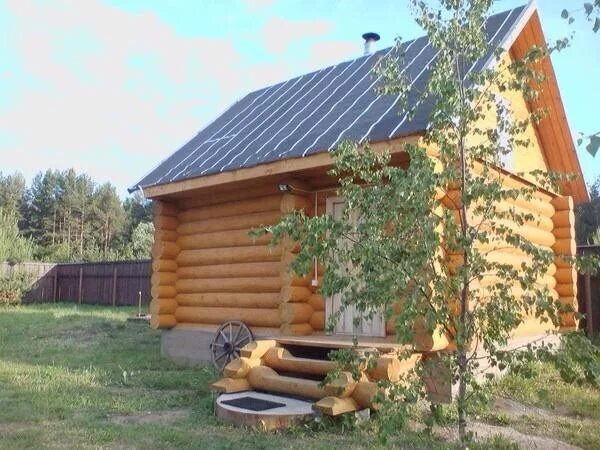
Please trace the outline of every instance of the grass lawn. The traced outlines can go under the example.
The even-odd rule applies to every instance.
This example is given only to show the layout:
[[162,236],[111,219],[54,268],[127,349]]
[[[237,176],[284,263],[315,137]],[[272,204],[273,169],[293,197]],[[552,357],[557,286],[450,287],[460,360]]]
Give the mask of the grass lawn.
[[[191,368],[179,367],[161,358],[159,352],[160,333],[148,328],[146,323],[126,322],[126,317],[134,312],[133,308],[112,308],[58,304],[0,308],[0,448],[144,448],[347,448],[382,447],[377,438],[377,420],[355,429],[343,420],[327,425],[317,424],[280,433],[268,433],[232,427],[218,423],[212,413],[213,398],[207,387],[216,376],[210,368]],[[493,387],[496,394],[543,408],[550,413],[519,416],[489,410],[482,417],[489,422],[506,425],[528,434],[550,435],[585,448],[600,448],[600,392],[596,389],[567,385],[561,382],[550,368],[545,368],[533,382],[509,376]],[[387,445],[402,448],[456,448],[424,433],[403,432]],[[506,448],[506,440],[492,439],[477,447]]]

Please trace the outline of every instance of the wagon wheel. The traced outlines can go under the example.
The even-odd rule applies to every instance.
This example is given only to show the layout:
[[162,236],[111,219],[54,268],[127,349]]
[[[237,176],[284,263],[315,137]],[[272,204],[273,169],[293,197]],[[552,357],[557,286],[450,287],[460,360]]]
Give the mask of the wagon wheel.
[[218,371],[222,372],[225,366],[232,360],[240,357],[240,349],[248,343],[253,341],[254,337],[250,329],[244,322],[238,321],[228,321],[221,326],[217,331],[213,340],[210,346],[213,364]]

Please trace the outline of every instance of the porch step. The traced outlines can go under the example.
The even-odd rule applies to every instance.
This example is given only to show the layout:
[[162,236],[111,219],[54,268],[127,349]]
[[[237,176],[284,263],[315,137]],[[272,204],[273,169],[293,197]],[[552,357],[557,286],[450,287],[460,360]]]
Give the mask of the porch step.
[[212,388],[220,392],[229,393],[245,391],[252,389],[263,392],[289,395],[316,401],[314,408],[328,415],[335,415],[366,408],[376,408],[372,401],[379,391],[378,380],[398,381],[402,374],[413,368],[419,361],[420,355],[416,354],[411,358],[401,361],[392,353],[379,356],[375,366],[369,369],[365,367],[359,381],[355,380],[349,371],[341,371],[336,379],[324,386],[320,383],[327,374],[336,368],[336,362],[326,359],[315,359],[295,356],[275,340],[263,340],[250,343],[241,350],[241,357],[230,362],[224,369],[224,378],[213,384]]

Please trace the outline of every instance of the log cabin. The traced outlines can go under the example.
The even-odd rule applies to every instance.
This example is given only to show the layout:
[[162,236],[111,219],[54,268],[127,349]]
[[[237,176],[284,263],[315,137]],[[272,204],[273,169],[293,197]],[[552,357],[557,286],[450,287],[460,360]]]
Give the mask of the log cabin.
[[[256,338],[269,338],[249,344],[225,369],[226,377],[215,386],[226,393],[253,388],[300,394],[321,401],[321,410],[333,415],[368,405],[376,379],[397,378],[398,365],[384,358],[363,386],[354,389],[355,395],[333,398],[312,380],[289,381],[277,371],[325,374],[330,367],[329,362],[302,358],[301,347],[336,348],[349,344],[349,336],[359,335],[359,342],[384,352],[394,349],[394,317],[376,317],[366,326],[355,324],[351,311],[346,311],[332,335],[325,336],[324,326],[336,303],[320,295],[316,281],[323,274],[320,267],[312,277],[297,277],[287,269],[297,249],[293,242],[271,248],[268,236],[253,239],[248,234],[251,229],[277,223],[283,215],[299,209],[308,214],[337,214],[345,199],[336,197],[336,180],[328,173],[333,163],[329,152],[342,140],[369,141],[373,148],[391,152],[393,164],[409,164],[402,147],[408,142],[419,142],[426,131],[428,112],[426,104],[412,117],[398,115],[397,97],[375,93],[376,78],[371,68],[390,49],[384,49],[270,86],[247,94],[132,187],[155,201],[151,325],[162,330],[162,352],[178,362],[196,363],[210,359],[209,344],[219,326],[230,321],[242,321]],[[505,96],[515,117],[523,118],[542,105],[549,113],[539,123],[530,125],[526,136],[534,145],[513,151],[499,170],[509,186],[531,185],[532,181],[519,173],[540,169],[575,174],[575,178],[562,183],[560,193],[538,188],[535,200],[510,204],[535,215],[537,221],[522,228],[527,238],[538,245],[553,249],[557,257],[545,280],[563,303],[576,307],[576,271],[558,256],[575,254],[573,205],[589,200],[550,58],[541,63],[546,78],[540,85],[538,98],[530,103],[516,93]],[[473,66],[476,71],[491,63],[494,48],[506,49],[506,59],[521,58],[532,45],[543,46],[545,41],[537,10],[532,4],[490,16],[485,26],[490,52]],[[425,36],[403,44],[407,74],[415,87],[425,82],[430,64],[437,55]],[[531,339],[553,330],[553,326],[529,316],[517,330],[514,337]],[[441,351],[451,345],[444,337],[431,336],[415,345],[420,352]],[[500,250],[493,257],[520,264],[523,258],[513,252]],[[561,331],[577,326],[574,314],[564,314],[561,320]]]

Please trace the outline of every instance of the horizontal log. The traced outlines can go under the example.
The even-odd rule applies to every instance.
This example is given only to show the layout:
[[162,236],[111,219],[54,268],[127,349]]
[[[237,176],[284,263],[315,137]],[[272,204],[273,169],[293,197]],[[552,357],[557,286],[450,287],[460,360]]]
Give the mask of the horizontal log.
[[177,244],[170,242],[155,242],[152,248],[152,255],[153,259],[172,259],[176,258],[180,250]]
[[198,307],[178,306],[175,315],[178,322],[213,324],[221,324],[231,320],[240,320],[246,323],[250,327],[255,326],[274,327],[282,325],[278,309],[239,308],[213,307]]
[[313,329],[313,330],[318,331],[323,331],[325,328],[325,312],[323,311],[314,311],[310,319],[309,323]]
[[231,264],[249,262],[258,262],[279,261],[281,256],[281,247],[257,246],[249,246],[247,247],[224,248],[214,249],[188,250],[184,250],[179,253],[176,259],[178,266],[182,267],[202,265]]
[[238,200],[219,204],[189,209],[180,212],[178,217],[180,222],[190,222],[219,217],[239,216],[241,215],[267,211],[279,211],[282,197],[281,194],[267,196],[242,200]]
[[156,229],[154,233],[154,241],[157,242],[176,242],[177,238],[178,238],[178,234],[176,230],[164,230]]
[[242,357],[251,358],[262,358],[265,353],[270,349],[277,346],[277,344],[275,340],[260,339],[260,340],[253,341],[247,344],[241,349],[240,353]]
[[281,283],[279,277],[244,277],[244,278],[188,279],[177,280],[176,287],[178,293],[196,293],[219,292],[279,292],[281,288]]
[[251,358],[241,357],[231,361],[224,367],[223,372],[223,376],[231,378],[245,378],[251,368],[256,367],[261,365],[261,360],[257,358]]
[[305,196],[294,194],[284,194],[281,199],[280,206],[280,211],[284,214],[290,213],[294,211],[303,210],[308,214],[310,213],[312,206],[312,201]]
[[226,307],[249,308],[262,308],[273,309],[278,308],[280,301],[280,297],[279,293],[229,293],[217,292],[215,293],[187,294],[181,293],[177,294],[177,301],[182,306]]
[[280,334],[284,335],[299,336],[304,335],[308,335],[312,334],[314,330],[312,328],[309,323],[299,324],[289,324],[288,323],[280,325]]
[[322,295],[318,294],[314,293],[316,294],[312,294],[307,300],[307,303],[311,305],[314,311],[324,311],[325,309],[325,300]]
[[564,255],[555,255],[554,263],[557,267],[558,268],[569,268],[573,267],[573,262],[569,260],[568,256]]
[[569,267],[560,267],[556,272],[554,276],[557,282],[557,283],[566,284],[577,283],[577,272],[575,268]]
[[292,286],[286,285],[281,288],[281,298],[282,302],[305,302],[312,295],[312,291],[308,288],[303,286]]
[[177,292],[174,286],[157,286],[151,285],[151,295],[153,299],[162,298],[176,298]]
[[552,248],[557,255],[561,255],[572,256],[576,254],[576,244],[575,239],[571,238],[565,238],[563,239],[558,239],[555,243]]
[[150,322],[150,326],[154,329],[164,329],[173,327],[178,323],[174,315],[164,314],[157,314],[151,316]]
[[245,186],[242,188],[237,187],[229,190],[224,190],[222,186],[217,187],[211,191],[205,189],[200,193],[194,193],[190,196],[179,199],[178,203],[180,210],[184,210],[204,206],[214,205],[234,201],[244,200],[258,197],[262,197],[271,195],[280,194],[277,184],[273,182],[264,180],[260,180],[261,184],[250,186]]
[[571,211],[574,209],[574,205],[573,198],[570,196],[558,196],[554,198],[553,198],[551,202],[557,211],[567,210]]
[[575,213],[571,210],[564,210],[562,211],[557,211],[552,218],[555,227],[560,228],[564,227],[569,228],[574,227],[575,223]]
[[324,389],[327,394],[331,396],[336,396],[340,398],[345,398],[350,397],[353,391],[356,386],[357,382],[353,377],[352,372],[344,371],[339,373],[336,377],[325,385]]
[[308,304],[303,302],[304,303],[281,303],[279,307],[282,322],[288,324],[295,324],[308,323],[310,320],[313,313],[312,307]]
[[224,393],[233,393],[247,391],[251,389],[251,388],[248,382],[245,378],[240,378],[236,379],[230,378],[223,378],[211,384],[211,389],[217,392]]
[[166,216],[177,217],[179,212],[178,208],[175,204],[164,201],[154,201],[153,212],[154,216]]
[[151,276],[151,284],[158,286],[174,286],[177,281],[177,276],[175,272],[153,272]]
[[175,272],[177,269],[177,264],[175,260],[163,259],[154,259],[152,262],[152,269],[156,272],[160,271],[167,272]]
[[577,295],[577,286],[576,282],[572,282],[574,283],[558,283],[555,288],[556,292],[558,293],[559,297],[576,297]]
[[[497,206],[497,212],[505,212],[514,211],[515,215],[523,215],[521,216],[529,215],[533,216],[532,220],[526,220],[525,225],[551,232],[555,225],[552,218],[544,215],[537,214],[525,208],[507,203],[499,203]],[[469,217],[470,223],[477,225],[483,220],[470,212]],[[510,218],[507,218],[503,221],[510,221]],[[489,220],[484,220],[483,223],[484,224]]]
[[150,302],[149,311],[151,315],[166,314],[170,314],[170,315],[174,314],[176,310],[178,305],[175,299],[171,298],[160,298],[158,299],[154,299]]
[[178,219],[174,217],[164,216],[154,216],[153,223],[156,230],[176,230],[179,223]]
[[355,400],[351,397],[344,398],[340,398],[332,396],[328,396],[320,400],[314,404],[314,408],[322,413],[322,414],[330,416],[335,416],[359,410],[359,406]]
[[420,354],[416,353],[405,359],[400,359],[396,354],[383,355],[378,358],[375,367],[369,370],[368,373],[369,377],[374,380],[386,380],[394,382],[398,382],[401,376],[414,368],[421,358]]
[[311,286],[311,281],[312,277],[308,275],[301,277],[289,272],[285,268],[280,271],[280,278],[282,286],[288,285],[293,286],[302,286],[307,287]]
[[553,233],[556,239],[569,238],[574,238],[575,236],[575,228],[573,227],[558,227],[554,228]]
[[184,236],[202,233],[207,233],[221,231],[247,229],[258,229],[264,226],[276,224],[280,221],[282,216],[280,211],[267,211],[250,214],[246,214],[238,216],[222,217],[207,219],[191,222],[182,223],[177,227],[177,231],[180,236]]
[[266,352],[262,358],[265,365],[279,371],[291,373],[298,373],[318,375],[325,375],[336,368],[337,364],[333,361],[325,360],[298,358],[295,357],[282,347],[273,347]]
[[310,380],[279,375],[273,369],[263,366],[259,366],[251,369],[246,377],[252,389],[300,396],[313,399],[320,399],[326,396],[324,389],[319,385],[319,381]]
[[223,231],[190,235],[182,236],[178,238],[177,243],[181,249],[186,250],[212,248],[233,247],[257,245],[263,245],[268,244],[271,240],[271,235],[267,234],[252,238],[249,234],[250,230],[230,230],[228,231]]
[[182,267],[177,270],[177,275],[179,279],[197,278],[229,278],[252,277],[275,277],[279,275],[281,264],[278,262],[254,262],[250,263],[224,264],[198,266]]

